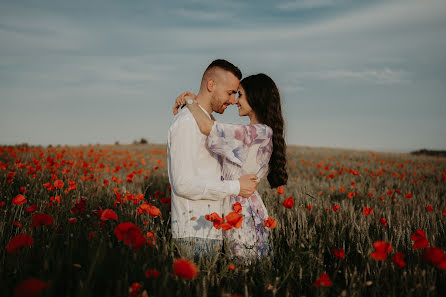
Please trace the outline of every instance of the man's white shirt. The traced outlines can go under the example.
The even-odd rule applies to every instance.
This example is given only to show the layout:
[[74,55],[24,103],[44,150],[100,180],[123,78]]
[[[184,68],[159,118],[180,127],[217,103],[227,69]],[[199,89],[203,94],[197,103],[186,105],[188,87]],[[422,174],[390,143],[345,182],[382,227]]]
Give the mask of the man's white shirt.
[[[168,131],[168,172],[172,191],[171,208],[172,238],[196,237],[212,239],[222,239],[222,231],[213,228],[213,223],[206,220],[205,215],[215,212],[221,215],[223,210],[223,203],[232,195],[237,195],[240,190],[239,180],[227,181],[221,181],[221,167],[217,155],[207,149],[205,144],[206,136],[201,133],[195,120],[188,108],[183,108],[175,117]],[[204,108],[201,109],[210,117]]]

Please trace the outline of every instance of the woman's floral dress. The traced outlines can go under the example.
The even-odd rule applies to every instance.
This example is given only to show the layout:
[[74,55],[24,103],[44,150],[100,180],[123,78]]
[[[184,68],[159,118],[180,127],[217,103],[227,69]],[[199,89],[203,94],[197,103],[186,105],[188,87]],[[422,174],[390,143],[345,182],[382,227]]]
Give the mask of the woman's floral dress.
[[[256,174],[259,178],[263,178],[268,172],[268,165],[272,151],[272,130],[269,126],[262,124],[253,124],[243,125],[222,123],[215,121],[206,142],[207,148],[221,157],[222,167],[222,179],[227,180],[237,180],[242,176],[248,174]],[[229,246],[232,254],[239,257],[248,259],[259,258],[270,253],[270,247],[268,242],[269,230],[264,227],[264,220],[268,219],[268,214],[264,204],[258,192],[256,190],[250,198],[244,198],[240,196],[232,196],[229,201],[225,201],[225,214],[229,213],[234,203],[239,202],[242,206],[242,210],[241,215],[245,215],[240,229],[233,228],[224,232],[224,239]]]

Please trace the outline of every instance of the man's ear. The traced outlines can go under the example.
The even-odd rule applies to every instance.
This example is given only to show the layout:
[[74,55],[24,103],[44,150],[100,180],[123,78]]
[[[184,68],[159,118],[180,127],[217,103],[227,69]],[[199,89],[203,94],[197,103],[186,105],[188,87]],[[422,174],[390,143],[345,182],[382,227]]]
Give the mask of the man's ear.
[[213,92],[215,88],[216,84],[214,80],[214,78],[213,80],[212,78],[208,80],[207,83],[207,88],[208,92]]

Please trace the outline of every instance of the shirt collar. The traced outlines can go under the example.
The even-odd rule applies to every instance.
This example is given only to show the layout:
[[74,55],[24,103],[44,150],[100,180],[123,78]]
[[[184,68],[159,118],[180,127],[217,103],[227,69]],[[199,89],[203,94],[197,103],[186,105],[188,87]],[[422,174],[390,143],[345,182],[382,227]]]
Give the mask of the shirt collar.
[[206,114],[209,118],[210,120],[211,118],[211,117],[209,113],[200,105],[199,106]]

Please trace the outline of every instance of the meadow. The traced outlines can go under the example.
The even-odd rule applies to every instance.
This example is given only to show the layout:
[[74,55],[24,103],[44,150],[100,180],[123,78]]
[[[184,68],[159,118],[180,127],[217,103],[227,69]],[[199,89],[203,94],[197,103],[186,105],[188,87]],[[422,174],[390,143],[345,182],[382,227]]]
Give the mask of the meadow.
[[287,151],[289,180],[285,187],[271,190],[265,180],[260,183],[258,189],[276,226],[270,224],[273,255],[248,266],[223,254],[211,261],[202,259],[197,263],[186,263],[180,269],[176,266],[179,256],[170,236],[170,188],[167,173],[166,146],[141,143],[137,145],[97,145],[73,147],[0,146],[0,296],[279,296],[446,296],[446,158],[408,154],[290,146]]

